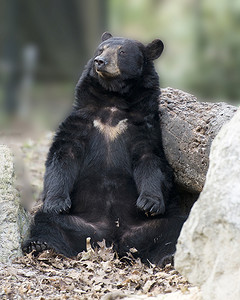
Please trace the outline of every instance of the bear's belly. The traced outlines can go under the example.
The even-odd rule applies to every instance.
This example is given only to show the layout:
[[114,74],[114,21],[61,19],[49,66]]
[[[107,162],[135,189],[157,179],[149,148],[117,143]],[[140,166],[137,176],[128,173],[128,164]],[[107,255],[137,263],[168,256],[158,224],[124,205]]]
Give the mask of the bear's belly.
[[[79,178],[71,195],[72,203],[72,207],[74,214],[78,214],[82,217],[95,222],[97,217],[98,220],[111,218],[111,220],[128,219],[129,214],[137,214],[136,202],[138,195],[137,189],[133,178],[129,175],[116,172],[105,173],[104,171],[100,174],[90,174],[85,177]],[[95,220],[90,220],[92,215]]]

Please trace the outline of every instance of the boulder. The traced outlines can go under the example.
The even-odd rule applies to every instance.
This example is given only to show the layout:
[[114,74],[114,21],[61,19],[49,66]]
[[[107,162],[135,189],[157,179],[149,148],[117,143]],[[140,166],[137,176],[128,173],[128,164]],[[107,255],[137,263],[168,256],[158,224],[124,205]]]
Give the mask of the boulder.
[[194,193],[200,193],[203,187],[209,165],[209,158],[210,148],[213,140],[216,136],[223,125],[231,119],[237,110],[237,107],[223,102],[213,103],[199,101],[195,96],[180,90],[171,88],[162,88],[159,101],[160,119],[162,133],[163,146],[167,158],[174,171],[176,181],[182,189]]
[[8,262],[17,257],[22,255],[21,244],[27,233],[29,226],[29,219],[28,215],[25,210],[22,206],[20,202],[20,197],[19,193],[15,187],[15,176],[14,169],[13,156],[11,150],[5,145],[0,145],[0,262]]
[[184,225],[178,241],[175,259],[175,267],[181,273],[192,283],[198,285],[201,289],[203,299],[208,300],[233,300],[240,299],[240,108],[229,122],[224,125],[214,140],[211,147],[209,168],[203,190],[198,200],[194,205],[188,219]]

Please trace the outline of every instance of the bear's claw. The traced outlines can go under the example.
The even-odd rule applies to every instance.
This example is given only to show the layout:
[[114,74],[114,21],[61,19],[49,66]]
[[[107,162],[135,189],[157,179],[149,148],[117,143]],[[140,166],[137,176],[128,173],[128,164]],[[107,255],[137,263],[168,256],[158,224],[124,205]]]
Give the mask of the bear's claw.
[[71,201],[70,197],[66,197],[68,198],[59,198],[48,200],[47,198],[44,202],[43,207],[43,211],[46,213],[57,213],[55,214],[62,213],[66,213],[70,210],[71,206]]
[[137,207],[142,210],[146,212],[148,212],[152,215],[163,214],[165,211],[165,206],[164,202],[160,197],[156,197],[148,195],[144,193],[142,194],[141,194],[137,200]]

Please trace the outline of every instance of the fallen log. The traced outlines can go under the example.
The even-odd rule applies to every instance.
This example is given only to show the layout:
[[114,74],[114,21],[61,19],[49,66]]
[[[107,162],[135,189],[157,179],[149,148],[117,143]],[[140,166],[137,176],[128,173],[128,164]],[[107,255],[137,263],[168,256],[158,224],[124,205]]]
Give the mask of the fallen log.
[[211,143],[223,125],[231,119],[236,111],[237,107],[224,103],[210,103],[198,101],[196,97],[183,91],[171,88],[162,89],[159,103],[163,145],[167,158],[174,171],[176,181],[182,190],[188,192],[196,198],[203,188],[204,183],[209,164],[209,156]]

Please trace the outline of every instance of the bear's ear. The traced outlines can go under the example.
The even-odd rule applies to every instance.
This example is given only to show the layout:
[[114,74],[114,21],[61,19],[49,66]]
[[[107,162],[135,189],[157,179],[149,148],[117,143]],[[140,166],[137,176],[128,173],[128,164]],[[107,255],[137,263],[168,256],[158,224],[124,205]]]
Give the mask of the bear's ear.
[[110,38],[112,38],[112,36],[109,32],[105,32],[103,33],[101,38],[102,42]]
[[146,46],[146,54],[148,59],[150,60],[154,60],[158,58],[161,54],[164,48],[164,45],[162,41],[158,39],[156,39],[154,40]]

